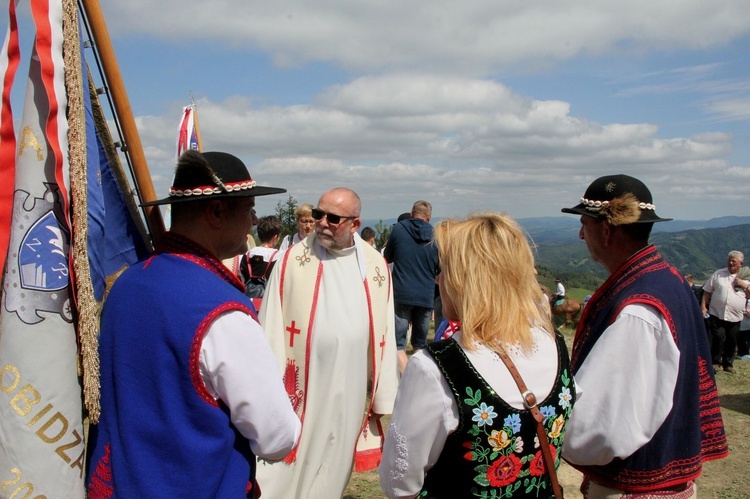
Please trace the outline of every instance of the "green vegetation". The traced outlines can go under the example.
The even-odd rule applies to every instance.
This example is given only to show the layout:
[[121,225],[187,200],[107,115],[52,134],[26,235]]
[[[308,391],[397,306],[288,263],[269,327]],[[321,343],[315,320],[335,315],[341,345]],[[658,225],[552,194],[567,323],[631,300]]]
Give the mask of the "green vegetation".
[[392,225],[387,225],[380,219],[374,228],[377,234],[375,243],[375,247],[380,250],[384,247],[392,231],[393,227]]
[[[746,253],[750,250],[750,224],[729,227],[704,229],[675,232],[660,232],[652,235],[651,241],[659,250],[667,261],[684,274],[693,274],[697,282],[701,282],[709,277],[715,270],[726,266],[726,255],[731,250],[738,249]],[[554,282],[554,278],[561,278],[566,287],[577,287],[595,289],[607,278],[607,272],[602,266],[591,260],[584,241],[577,240],[570,242],[551,242],[538,244],[536,248],[536,258],[539,270],[540,283],[549,286]]]
[[276,211],[275,215],[282,221],[282,230],[280,236],[282,240],[285,236],[294,234],[298,232],[295,216],[295,211],[298,206],[296,199],[290,195],[286,201],[279,201],[276,206]]

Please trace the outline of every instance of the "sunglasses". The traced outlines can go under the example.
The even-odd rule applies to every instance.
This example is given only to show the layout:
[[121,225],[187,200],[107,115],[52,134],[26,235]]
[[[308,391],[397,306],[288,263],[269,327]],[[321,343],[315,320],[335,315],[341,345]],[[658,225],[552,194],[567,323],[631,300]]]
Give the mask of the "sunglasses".
[[317,221],[322,220],[325,216],[328,222],[328,223],[333,225],[337,225],[346,219],[352,219],[359,218],[356,216],[342,216],[330,213],[325,212],[316,208],[312,210],[312,218]]

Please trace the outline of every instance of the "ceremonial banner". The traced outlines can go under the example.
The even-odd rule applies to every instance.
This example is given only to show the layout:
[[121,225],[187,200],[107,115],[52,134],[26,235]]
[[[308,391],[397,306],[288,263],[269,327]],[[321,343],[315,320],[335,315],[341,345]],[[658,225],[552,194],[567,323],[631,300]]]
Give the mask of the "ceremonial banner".
[[[32,0],[31,9],[36,32],[21,123],[17,135],[14,129],[9,95],[19,57],[15,2],[11,0],[9,30],[0,62],[3,79],[0,119],[0,212],[12,214],[8,230],[0,224],[0,237],[6,231],[9,243],[1,251],[5,263],[0,300],[0,497],[48,497],[83,498],[85,455],[82,396],[76,328],[81,328],[84,318],[91,333],[85,343],[82,337],[84,380],[92,396],[86,405],[93,420],[98,413],[98,361],[95,342],[98,331],[98,313],[106,288],[118,273],[146,253],[133,208],[128,209],[111,151],[107,152],[109,137],[105,127],[94,125],[98,102],[90,100],[89,79],[80,53],[76,0]],[[7,185],[12,189],[11,207],[3,195]]]
[[177,147],[177,159],[186,150],[190,149],[191,150],[199,151],[201,150],[198,130],[196,124],[196,112],[195,105],[192,104],[183,108],[183,113],[178,132]]
[[70,291],[68,187],[66,100],[62,54],[62,1],[30,2],[37,34],[30,63],[25,102],[18,139],[14,141],[11,133],[2,135],[2,141],[15,142],[12,156],[4,143],[0,145],[1,161],[14,163],[15,171],[10,241],[4,275],[0,330],[0,482],[5,497],[83,497],[84,451],[81,390],[77,373],[77,348],[74,324],[74,310]]

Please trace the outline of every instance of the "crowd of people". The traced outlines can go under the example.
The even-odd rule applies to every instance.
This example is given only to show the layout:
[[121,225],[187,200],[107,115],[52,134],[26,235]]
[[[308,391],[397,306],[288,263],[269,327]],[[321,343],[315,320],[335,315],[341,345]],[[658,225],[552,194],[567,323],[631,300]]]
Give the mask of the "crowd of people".
[[[286,192],[284,188],[258,186],[241,160],[228,153],[186,151],[179,159],[168,197],[147,204],[171,204],[172,225],[152,256],[124,272],[116,281],[103,307],[100,344],[102,413],[98,424],[90,428],[86,478],[89,497],[243,497],[328,499],[342,497],[353,472],[378,469],[383,494],[391,498],[563,497],[555,471],[563,459],[582,473],[584,498],[697,497],[696,481],[704,462],[726,456],[728,451],[714,374],[719,367],[731,374],[743,315],[749,315],[750,275],[740,251],[729,252],[726,268],[717,270],[701,288],[701,294],[648,243],[653,224],[670,220],[657,216],[650,190],[639,180],[626,175],[608,175],[592,181],[577,205],[561,210],[581,217],[580,240],[610,275],[587,302],[569,354],[564,338],[553,326],[549,302],[537,280],[533,252],[521,227],[505,214],[486,212],[431,224],[432,205],[421,199],[395,223],[382,251],[375,248],[376,231],[362,227],[362,202],[355,191],[341,186],[322,193],[315,206],[303,203],[295,213],[298,232],[281,240],[281,221],[275,216],[256,218],[255,197]],[[437,342],[427,339],[435,302],[444,321],[435,321]],[[259,244],[251,250],[246,237],[256,225]],[[565,298],[566,290],[559,279],[552,300]],[[405,355],[410,330],[413,356]],[[392,414],[386,428],[382,416]]]

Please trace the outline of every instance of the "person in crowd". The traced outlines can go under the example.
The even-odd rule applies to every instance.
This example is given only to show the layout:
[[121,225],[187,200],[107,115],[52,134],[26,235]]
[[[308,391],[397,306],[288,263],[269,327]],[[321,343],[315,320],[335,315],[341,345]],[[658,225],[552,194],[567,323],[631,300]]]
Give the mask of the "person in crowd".
[[748,298],[740,327],[740,331],[738,337],[738,355],[743,360],[750,360],[750,296]]
[[271,215],[259,218],[256,231],[259,239],[259,245],[251,249],[243,256],[240,266],[240,274],[245,286],[245,294],[251,298],[263,298],[268,277],[275,263],[278,252],[276,246],[279,240],[282,227],[281,220],[276,216]]
[[253,497],[259,493],[255,481],[256,457],[279,461],[293,449],[300,433],[300,423],[283,388],[279,368],[240,281],[220,261],[247,251],[247,235],[257,221],[254,211],[255,197],[285,192],[279,188],[257,186],[240,158],[221,152],[200,153],[190,150],[180,155],[169,197],[146,205],[172,204],[172,224],[153,256],[125,271],[114,284],[103,308],[100,343],[101,379],[101,416],[98,424],[90,426],[88,497]]
[[556,302],[560,300],[564,300],[566,293],[565,287],[562,283],[561,279],[557,278],[559,279],[555,279],[555,291],[552,297],[552,302]]
[[313,207],[310,203],[305,203],[297,207],[294,214],[296,222],[299,231],[293,235],[288,235],[284,237],[278,251],[283,252],[291,246],[299,242],[312,233],[314,226],[314,221],[311,215]]
[[524,397],[508,367],[501,360],[501,356],[509,357],[534,398],[540,411],[550,459],[555,468],[559,463],[559,451],[576,394],[564,338],[554,332],[548,309],[535,275],[533,254],[520,226],[505,214],[487,213],[473,215],[464,221],[446,220],[437,225],[435,234],[442,270],[438,278],[445,318],[461,327],[449,339],[429,344],[411,357],[403,374],[387,435],[379,474],[383,492],[390,498],[432,497],[436,498],[503,497],[554,497],[537,432],[537,422],[526,407],[530,399]]
[[361,232],[361,236],[362,240],[366,242],[375,248],[376,234],[374,229],[370,227],[364,227]]
[[379,416],[391,413],[398,382],[396,359],[392,286],[385,261],[380,253],[359,237],[361,204],[359,196],[348,188],[335,188],[323,194],[312,212],[316,231],[284,253],[271,273],[260,314],[267,338],[284,372],[284,385],[303,426],[298,447],[282,462],[259,467],[259,482],[265,496],[270,498],[327,499],[342,497],[354,465],[356,472],[374,469],[379,463],[382,446]]
[[396,330],[396,336],[399,364],[399,370],[403,371],[407,361],[407,356],[405,351],[408,329],[407,323],[411,325],[411,344],[415,351],[425,346],[433,311],[435,280],[439,271],[438,250],[432,242],[433,228],[430,223],[432,208],[429,202],[420,200],[414,203],[409,218],[397,223],[394,227],[385,246],[383,254],[388,262],[393,262],[393,273],[395,308],[395,315],[401,319]]
[[695,283],[694,275],[690,274],[685,274],[685,278],[694,293],[699,304],[702,302],[703,289],[702,285]]
[[727,267],[715,271],[703,286],[703,294],[701,302],[702,313],[708,314],[708,323],[711,345],[711,350],[714,372],[721,366],[726,373],[735,374],[733,363],[737,346],[737,338],[746,304],[747,298],[746,293],[750,292],[750,277],[739,275],[745,259],[742,252],[734,250],[729,252],[727,259]]
[[577,206],[561,209],[565,213],[580,215],[581,227],[579,236],[585,243],[593,261],[602,265],[611,275],[588,302],[574,338],[571,361],[574,376],[583,393],[572,412],[563,449],[562,457],[585,476],[580,490],[588,498],[644,496],[666,498],[695,497],[695,479],[700,475],[703,461],[725,457],[728,453],[716,386],[710,364],[710,353],[700,309],[687,282],[648,242],[653,224],[670,220],[657,216],[651,193],[644,183],[627,174],[601,176],[589,185]]

